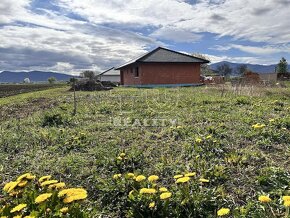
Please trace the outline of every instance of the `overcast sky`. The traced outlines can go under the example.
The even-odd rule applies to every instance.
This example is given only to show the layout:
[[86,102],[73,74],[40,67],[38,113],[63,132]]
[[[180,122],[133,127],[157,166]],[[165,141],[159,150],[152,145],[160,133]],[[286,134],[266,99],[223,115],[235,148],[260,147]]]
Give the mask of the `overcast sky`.
[[208,55],[212,62],[225,61],[266,64],[277,63],[282,56],[290,61],[290,0],[14,0],[0,0],[0,71],[7,70],[45,70],[72,73],[76,73],[86,69],[91,69],[101,71],[113,66],[117,66],[158,46],[189,53],[200,53]]

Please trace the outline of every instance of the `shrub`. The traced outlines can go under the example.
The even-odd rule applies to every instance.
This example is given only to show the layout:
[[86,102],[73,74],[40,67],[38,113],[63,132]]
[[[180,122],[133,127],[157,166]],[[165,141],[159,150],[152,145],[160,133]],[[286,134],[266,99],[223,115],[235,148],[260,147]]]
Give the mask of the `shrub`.
[[62,115],[63,114],[57,113],[48,113],[46,114],[45,114],[43,119],[42,124],[43,127],[50,126],[50,127],[53,126],[57,126],[64,125],[69,123],[69,120]]

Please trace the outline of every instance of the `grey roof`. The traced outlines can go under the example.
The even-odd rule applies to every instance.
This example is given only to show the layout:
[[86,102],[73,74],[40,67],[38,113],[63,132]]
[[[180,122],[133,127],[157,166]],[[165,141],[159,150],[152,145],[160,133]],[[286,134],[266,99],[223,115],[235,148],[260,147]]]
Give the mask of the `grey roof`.
[[115,69],[114,67],[113,67],[97,75],[101,75],[114,76],[119,76],[120,75],[120,71]]
[[152,51],[127,63],[116,68],[116,69],[120,69],[124,67],[137,62],[146,63],[209,63],[209,61],[201,58],[195,57],[194,56],[182,53],[167,49],[167,48],[158,47]]

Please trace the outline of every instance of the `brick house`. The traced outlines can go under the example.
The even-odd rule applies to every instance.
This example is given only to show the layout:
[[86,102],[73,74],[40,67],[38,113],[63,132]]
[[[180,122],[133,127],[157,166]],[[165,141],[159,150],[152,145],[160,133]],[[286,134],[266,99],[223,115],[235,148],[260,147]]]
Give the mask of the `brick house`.
[[130,62],[116,68],[118,70],[120,70],[121,81],[121,85],[128,86],[143,87],[166,86],[192,86],[201,84],[200,79],[200,66],[205,63],[209,63],[209,61],[204,59],[199,58],[164,48],[158,47],[152,51]]

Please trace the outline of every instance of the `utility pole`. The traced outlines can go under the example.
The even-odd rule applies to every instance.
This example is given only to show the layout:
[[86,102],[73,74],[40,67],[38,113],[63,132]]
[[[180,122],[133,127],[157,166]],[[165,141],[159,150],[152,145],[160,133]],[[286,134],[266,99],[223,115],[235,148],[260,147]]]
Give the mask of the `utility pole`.
[[77,112],[77,108],[76,95],[75,87],[76,81],[75,76],[73,79],[73,84],[74,98],[74,105],[73,116],[75,116]]

